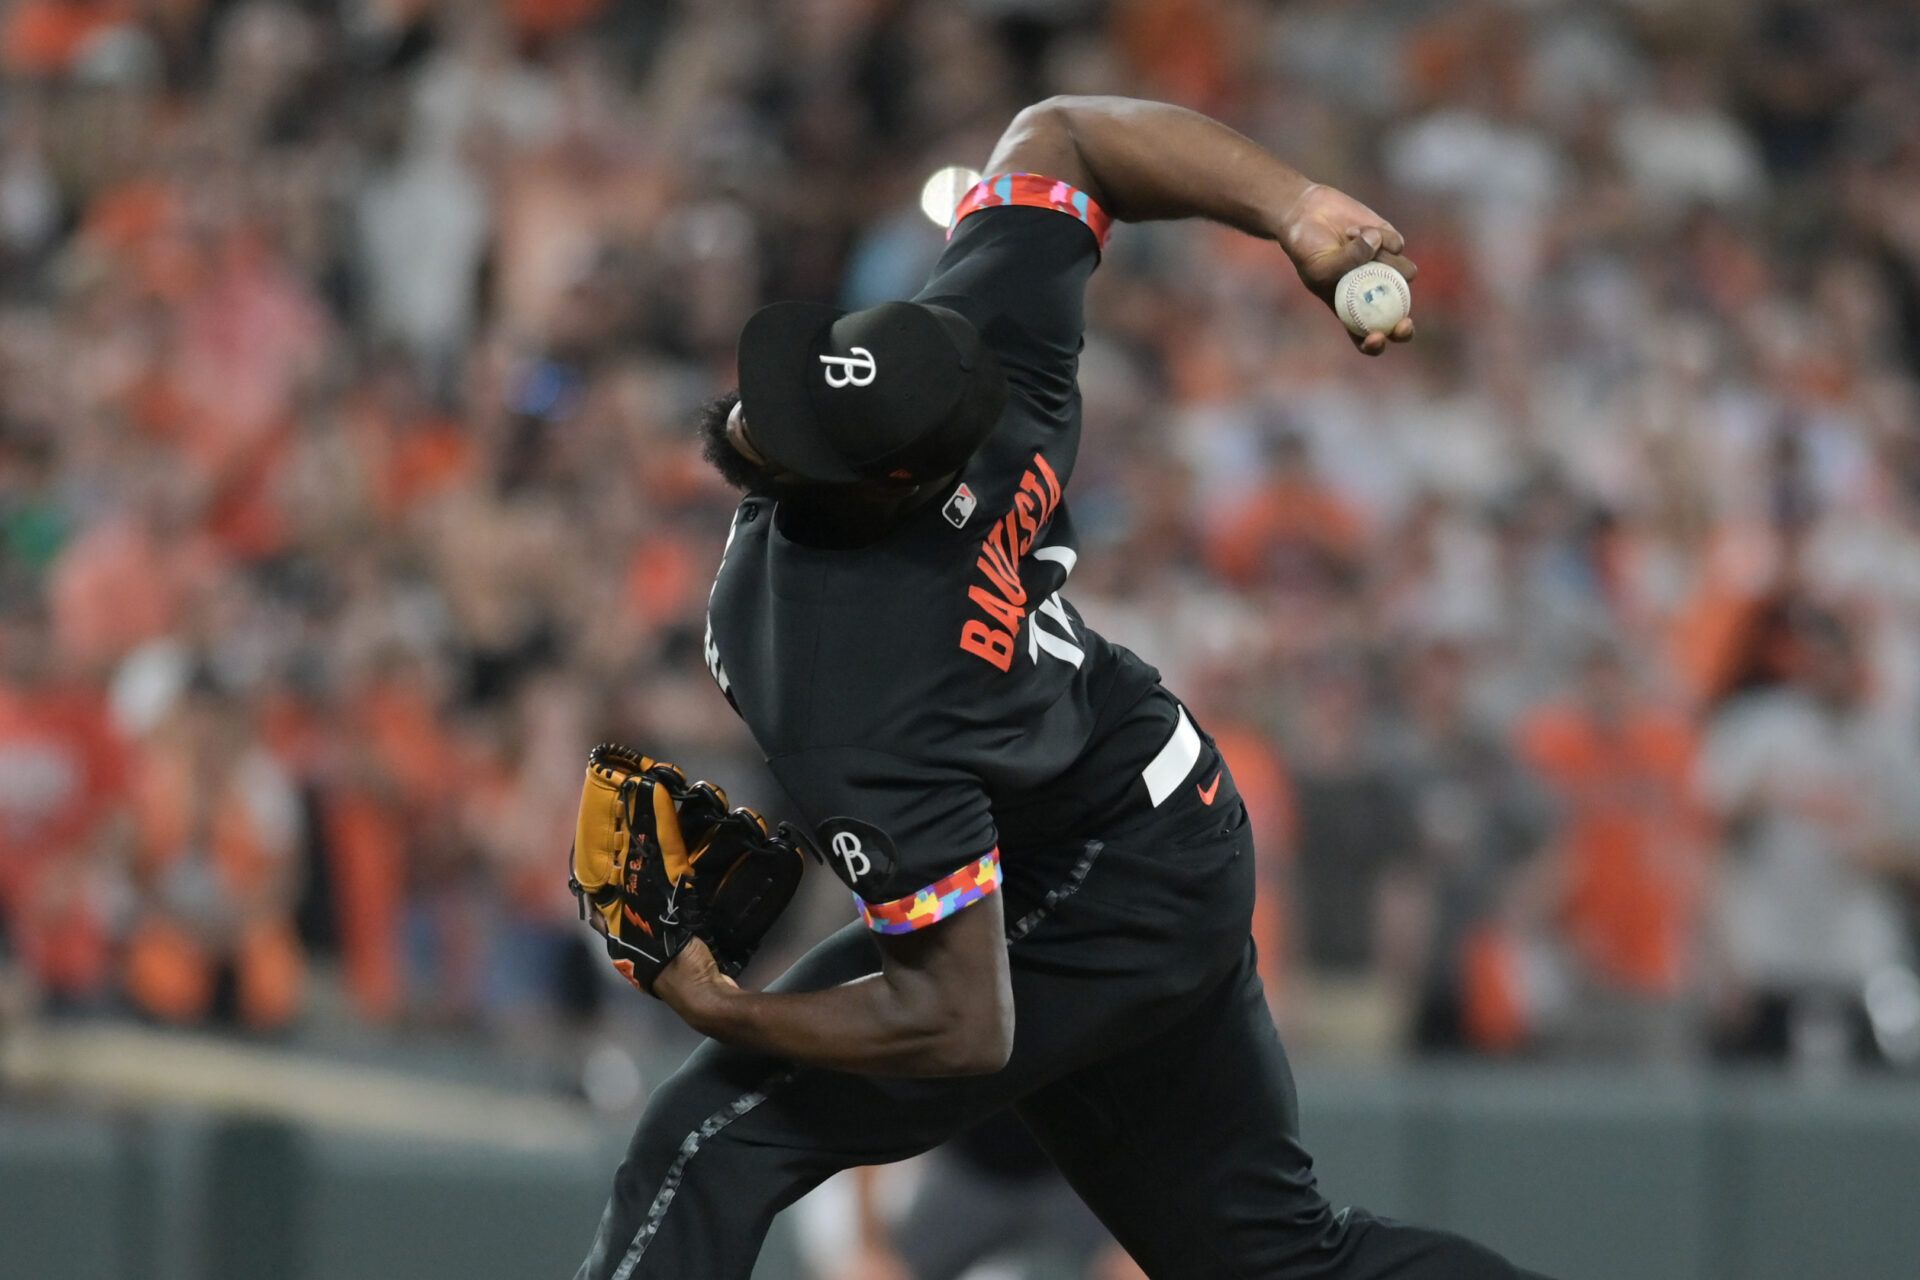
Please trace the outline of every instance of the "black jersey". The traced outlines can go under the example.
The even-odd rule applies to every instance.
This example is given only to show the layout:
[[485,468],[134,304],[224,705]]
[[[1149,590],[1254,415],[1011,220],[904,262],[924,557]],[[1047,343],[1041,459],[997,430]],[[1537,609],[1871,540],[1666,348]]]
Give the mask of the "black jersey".
[[851,550],[809,546],[786,537],[775,500],[750,496],[737,511],[710,603],[706,649],[708,665],[877,931],[900,932],[930,924],[992,891],[1020,859],[1022,843],[1089,828],[1132,802],[1156,804],[1198,761],[1199,738],[1150,665],[1089,629],[1064,594],[1079,553],[1066,497],[1081,436],[1081,402],[1076,382],[1086,284],[1097,263],[1104,216],[1066,185],[1022,175],[981,184],[1007,199],[971,200],[918,301],[938,302],[972,319],[1006,370],[1010,396],[998,426],[946,495],[921,507],[876,543]]

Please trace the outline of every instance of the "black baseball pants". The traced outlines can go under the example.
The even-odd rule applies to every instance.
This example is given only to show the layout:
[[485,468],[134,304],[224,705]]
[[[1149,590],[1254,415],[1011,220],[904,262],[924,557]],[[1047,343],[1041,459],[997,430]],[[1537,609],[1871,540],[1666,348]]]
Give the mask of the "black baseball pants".
[[[1134,826],[1047,856],[1020,851],[1019,866],[1054,868],[1029,884],[1010,870],[1005,890],[1017,1032],[1009,1066],[990,1076],[926,1081],[868,1077],[791,1065],[709,1042],[653,1094],[622,1164],[590,1254],[575,1280],[747,1280],[774,1215],[837,1170],[892,1161],[925,1151],[998,1110],[1012,1106],[1084,1200],[1154,1280],[1514,1280],[1527,1274],[1467,1239],[1331,1206],[1320,1194],[1298,1132],[1294,1081],[1264,1000],[1248,935],[1254,877],[1251,835],[1230,780],[1209,806],[1187,791]],[[772,987],[816,990],[878,970],[878,949],[857,924],[826,939]]]

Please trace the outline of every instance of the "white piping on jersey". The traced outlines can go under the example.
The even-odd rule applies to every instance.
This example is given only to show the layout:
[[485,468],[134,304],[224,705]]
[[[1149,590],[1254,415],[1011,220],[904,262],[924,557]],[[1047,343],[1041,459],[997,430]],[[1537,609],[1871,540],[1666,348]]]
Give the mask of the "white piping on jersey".
[[723,694],[731,697],[729,679],[724,669],[714,635],[711,617],[712,601],[716,593],[720,574],[724,569],[726,557],[739,530],[744,503],[734,514],[723,550],[720,564],[710,589],[702,650],[710,674]]
[[1157,808],[1173,793],[1192,771],[1200,757],[1202,745],[1198,732],[1192,724],[1185,710],[1181,706],[1177,724],[1171,737],[1142,772],[1141,777],[1147,788],[1152,806]]

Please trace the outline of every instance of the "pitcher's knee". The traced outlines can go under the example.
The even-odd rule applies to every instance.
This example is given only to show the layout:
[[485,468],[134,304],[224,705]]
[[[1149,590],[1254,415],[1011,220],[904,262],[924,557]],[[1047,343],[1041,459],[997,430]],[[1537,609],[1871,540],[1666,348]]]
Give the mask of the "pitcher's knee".
[[1414,1280],[1520,1280],[1527,1275],[1491,1249],[1452,1232],[1424,1227],[1349,1207],[1336,1214],[1342,1232],[1333,1256],[1346,1267],[1340,1274],[1404,1276]]

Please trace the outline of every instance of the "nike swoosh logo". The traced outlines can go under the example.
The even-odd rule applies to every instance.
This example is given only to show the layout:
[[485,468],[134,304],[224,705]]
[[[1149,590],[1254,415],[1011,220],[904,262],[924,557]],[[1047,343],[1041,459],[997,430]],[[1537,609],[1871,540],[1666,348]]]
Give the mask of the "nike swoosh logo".
[[1196,786],[1196,790],[1204,805],[1213,805],[1224,770],[1216,773],[1215,778],[1204,787]]

